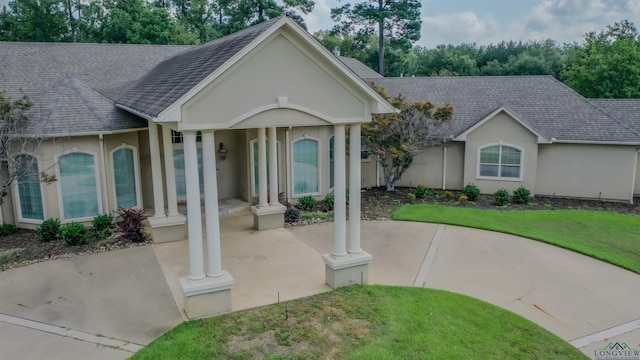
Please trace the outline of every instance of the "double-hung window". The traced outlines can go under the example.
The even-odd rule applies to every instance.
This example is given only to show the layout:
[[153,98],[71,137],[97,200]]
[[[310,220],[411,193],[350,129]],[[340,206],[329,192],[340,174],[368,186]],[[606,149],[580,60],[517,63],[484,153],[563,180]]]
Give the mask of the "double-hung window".
[[503,145],[491,145],[480,149],[479,160],[479,178],[511,179],[516,180],[522,178],[522,150],[511,146]]

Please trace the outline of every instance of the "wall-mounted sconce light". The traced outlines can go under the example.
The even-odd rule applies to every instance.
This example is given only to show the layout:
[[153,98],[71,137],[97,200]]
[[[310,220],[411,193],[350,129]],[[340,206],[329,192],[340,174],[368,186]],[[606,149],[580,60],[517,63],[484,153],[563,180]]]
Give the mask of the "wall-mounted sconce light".
[[218,151],[220,155],[220,159],[224,161],[226,159],[227,155],[227,149],[225,148],[223,143],[221,141]]

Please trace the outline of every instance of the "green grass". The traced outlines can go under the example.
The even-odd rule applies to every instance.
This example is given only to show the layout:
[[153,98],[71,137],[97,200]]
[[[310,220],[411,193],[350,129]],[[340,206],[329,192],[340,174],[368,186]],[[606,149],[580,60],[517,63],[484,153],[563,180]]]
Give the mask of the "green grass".
[[[132,359],[250,359],[259,354],[268,359],[315,359],[319,358],[374,359],[410,359],[423,358],[446,359],[587,359],[582,353],[561,339],[528,320],[493,305],[465,296],[437,290],[418,288],[375,286],[353,286],[289,302],[243,311],[208,319],[192,321],[181,324],[134,355]],[[289,319],[285,319],[288,307]]]
[[521,236],[551,244],[589,256],[640,274],[640,216],[603,211],[567,210],[520,210],[516,211],[490,210],[451,207],[436,205],[419,204],[417,205],[407,205],[399,209],[393,216],[393,220],[416,221],[456,225],[501,232]]

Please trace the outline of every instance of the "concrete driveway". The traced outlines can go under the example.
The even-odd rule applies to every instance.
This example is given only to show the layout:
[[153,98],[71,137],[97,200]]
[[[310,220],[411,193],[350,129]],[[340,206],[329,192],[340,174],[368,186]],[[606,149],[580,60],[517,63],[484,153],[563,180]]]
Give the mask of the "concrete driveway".
[[[585,256],[534,241],[503,234],[444,225],[386,221],[362,222],[362,247],[374,256],[370,269],[370,282],[378,284],[431,287],[473,296],[522,315],[554,333],[593,357],[593,351],[602,348],[610,341],[624,341],[633,348],[640,348],[640,276]],[[183,320],[181,311],[182,297],[178,279],[188,273],[187,241],[182,241],[46,262],[0,273],[0,358],[33,359],[45,358],[112,359],[125,358]],[[333,224],[327,224],[254,232],[250,215],[223,218],[221,226],[223,266],[237,280],[232,292],[233,310],[265,305],[330,290],[324,283],[324,264],[319,254],[332,251]]]

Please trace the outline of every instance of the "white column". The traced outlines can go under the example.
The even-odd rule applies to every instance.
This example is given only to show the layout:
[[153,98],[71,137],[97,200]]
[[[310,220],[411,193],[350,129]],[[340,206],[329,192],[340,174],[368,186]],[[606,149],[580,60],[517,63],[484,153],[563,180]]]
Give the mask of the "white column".
[[350,129],[350,161],[349,200],[349,244],[348,249],[349,253],[361,253],[360,245],[361,191],[361,185],[360,181],[361,177],[361,124],[351,124]]
[[165,176],[166,188],[167,194],[168,216],[178,216],[177,192],[176,188],[174,164],[173,149],[171,131],[170,127],[162,126],[163,134],[163,148],[164,154]]
[[269,145],[269,189],[270,205],[279,205],[278,186],[278,179],[277,156],[277,144],[276,127],[269,127],[269,140],[268,138]]
[[152,178],[154,201],[154,218],[165,217],[162,174],[159,143],[158,131],[156,123],[152,121],[149,121],[148,132],[149,130],[150,152],[151,162]]
[[190,267],[189,280],[195,280],[203,279],[205,277],[204,268],[201,208],[197,154],[196,139],[196,131],[183,131],[184,154],[187,204],[189,249],[189,263]]
[[267,167],[266,144],[266,134],[265,128],[258,128],[258,162],[259,190],[259,207],[268,207],[267,196]]
[[223,274],[221,262],[221,256],[220,233],[218,203],[217,181],[216,160],[216,151],[214,131],[204,131],[202,135],[203,166],[204,178],[205,206],[205,213],[207,240],[208,276],[217,277]]
[[343,256],[347,254],[346,249],[346,162],[345,139],[345,125],[335,125],[334,128],[334,182],[334,236],[334,256]]

